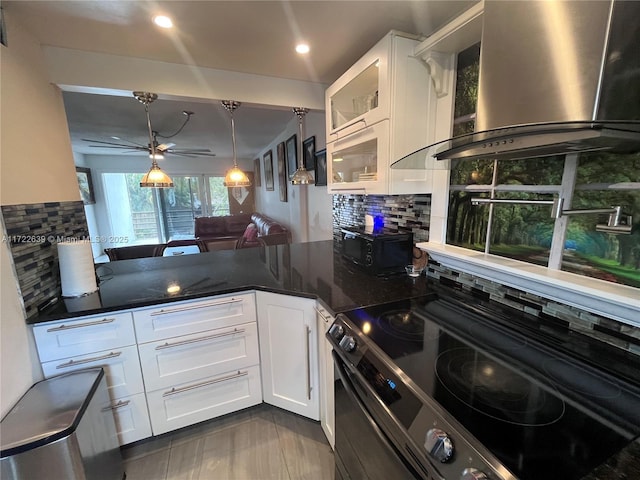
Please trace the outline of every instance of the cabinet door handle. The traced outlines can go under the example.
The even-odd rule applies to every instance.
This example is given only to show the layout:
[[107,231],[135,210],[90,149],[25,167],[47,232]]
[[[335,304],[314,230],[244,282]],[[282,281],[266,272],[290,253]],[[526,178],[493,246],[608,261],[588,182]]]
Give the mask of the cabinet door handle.
[[235,374],[230,375],[212,380],[207,381],[179,388],[173,388],[168,391],[163,393],[163,397],[165,397],[181,393],[190,390],[198,388],[205,386],[214,384],[242,377],[248,375],[248,371],[241,372],[239,369],[238,372]]
[[103,408],[102,411],[107,411],[111,410],[114,411],[120,408],[122,408],[130,404],[130,400],[123,401],[119,400],[116,404]]
[[181,312],[186,311],[204,308],[234,303],[243,302],[243,298],[231,298],[233,299],[218,302],[203,304],[199,305],[187,306],[171,309],[162,309],[158,311],[150,313],[150,316],[155,316]]
[[358,120],[343,126],[340,128],[331,132],[331,135],[336,135],[341,131],[346,129],[356,124],[361,122],[365,124],[365,126],[367,126],[366,121],[364,118],[362,118]]
[[120,356],[122,352],[111,352],[105,355],[85,359],[77,360],[72,359],[65,363],[56,366],[56,369],[60,369],[72,367],[81,364],[89,363],[102,360],[113,358]]
[[314,307],[314,308],[324,321],[326,323],[330,323],[328,322],[332,319],[329,317],[325,316],[323,311],[320,310],[316,307]]
[[240,329],[234,328],[234,330],[232,331],[211,335],[203,337],[170,343],[166,342],[163,344],[155,347],[155,350],[161,350],[178,346],[200,342],[223,337],[237,334],[245,332],[245,329]]
[[95,321],[79,323],[76,323],[68,325],[63,324],[58,326],[47,329],[47,332],[52,332],[65,330],[84,327],[88,326],[92,326],[111,323],[115,321],[115,318],[103,318],[105,319]]
[[311,400],[311,389],[312,391],[311,382],[311,369],[310,362],[311,364],[310,353],[310,340],[311,330],[309,326],[306,326],[306,341],[305,345],[306,349],[306,377],[307,395],[309,400]]
[[362,187],[358,187],[360,188],[331,188],[332,193],[333,192],[340,191],[350,191],[348,192],[355,191],[361,191],[366,192],[366,188]]

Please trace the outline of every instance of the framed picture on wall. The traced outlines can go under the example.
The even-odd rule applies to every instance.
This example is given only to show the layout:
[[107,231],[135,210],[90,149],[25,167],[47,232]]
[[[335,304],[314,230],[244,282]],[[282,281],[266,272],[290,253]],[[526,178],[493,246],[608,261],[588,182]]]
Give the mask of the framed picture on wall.
[[286,140],[286,154],[288,174],[290,179],[294,174],[297,169],[297,136],[298,135],[294,134]]
[[81,167],[76,167],[76,173],[82,201],[86,205],[91,204],[95,204],[95,197],[92,183],[91,172],[89,168]]
[[327,186],[327,170],[326,149],[324,149],[315,153],[315,186]]
[[285,160],[285,145],[282,141],[277,147],[277,159],[278,173],[279,183],[280,201],[287,202],[288,198],[287,196],[288,190],[287,167]]
[[265,177],[265,186],[267,191],[274,191],[274,179],[273,172],[272,155],[272,151],[270,150],[265,153],[263,157]]
[[261,175],[260,160],[261,159],[257,158],[254,161],[254,174],[255,184],[256,188],[261,186]]
[[303,141],[303,153],[304,165],[307,170],[313,171],[315,167],[315,136],[312,136]]

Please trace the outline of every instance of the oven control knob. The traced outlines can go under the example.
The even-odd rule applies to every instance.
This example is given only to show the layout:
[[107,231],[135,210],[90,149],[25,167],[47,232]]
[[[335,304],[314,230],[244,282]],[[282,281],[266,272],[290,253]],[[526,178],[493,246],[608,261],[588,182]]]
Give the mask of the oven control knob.
[[346,335],[340,340],[339,345],[343,350],[347,352],[351,352],[355,350],[356,346],[356,342],[354,338],[350,336]]
[[330,327],[329,332],[330,336],[339,342],[342,337],[343,337],[344,333],[344,329],[342,325],[336,324],[335,323]]
[[488,480],[487,475],[480,471],[474,468],[467,468],[463,470],[459,480]]
[[447,462],[452,458],[454,451],[453,443],[447,433],[439,429],[433,428],[428,431],[426,435],[424,446],[427,451],[432,457],[443,463]]

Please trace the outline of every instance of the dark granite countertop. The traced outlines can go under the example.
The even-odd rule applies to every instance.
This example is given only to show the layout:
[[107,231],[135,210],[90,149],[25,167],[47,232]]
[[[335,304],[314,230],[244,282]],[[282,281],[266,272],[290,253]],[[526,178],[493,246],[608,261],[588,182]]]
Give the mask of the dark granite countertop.
[[[60,299],[55,305],[26,320],[31,324],[76,317],[249,290],[260,290],[319,299],[325,307],[335,314],[356,308],[416,297],[441,290],[444,286],[423,276],[413,279],[403,273],[380,277],[369,274],[345,260],[335,251],[333,241],[315,242],[167,257],[148,258],[107,263],[98,265],[99,289],[97,293],[75,299]],[[640,479],[640,444],[637,440],[592,472],[584,480]],[[170,293],[178,287],[179,291]]]
[[96,269],[99,280],[99,292],[74,299],[59,299],[55,305],[26,320],[31,324],[178,301],[255,289],[319,299],[334,314],[355,308],[423,295],[430,290],[429,282],[424,275],[414,280],[403,273],[380,277],[372,275],[345,260],[334,249],[334,241],[324,241],[282,245],[167,257],[158,257],[112,262],[98,265]]

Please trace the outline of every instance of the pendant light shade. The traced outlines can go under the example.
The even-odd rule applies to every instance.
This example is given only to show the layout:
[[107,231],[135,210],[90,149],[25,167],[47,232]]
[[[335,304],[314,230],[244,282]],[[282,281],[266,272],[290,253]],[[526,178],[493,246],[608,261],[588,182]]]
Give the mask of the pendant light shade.
[[233,167],[229,170],[226,173],[223,183],[225,187],[246,187],[251,186],[251,182],[245,172],[240,169],[237,164],[236,153],[235,125],[233,113],[241,104],[240,102],[230,100],[226,100],[221,102],[225,109],[230,113],[231,121],[232,138],[233,158]]
[[314,183],[314,178],[306,169],[304,165],[304,153],[303,149],[304,129],[304,118],[309,109],[305,108],[297,107],[292,110],[297,115],[299,122],[299,144],[298,167],[291,179],[292,185],[306,185]]
[[146,116],[149,136],[150,156],[152,160],[152,164],[150,169],[147,173],[141,180],[140,187],[163,188],[171,188],[175,185],[172,180],[157,164],[157,159],[164,158],[161,152],[156,153],[156,147],[150,120],[149,111],[149,104],[156,100],[158,97],[156,93],[140,92],[137,91],[132,93],[136,99],[142,103],[145,107]]
[[161,169],[159,167],[154,159],[152,162],[152,166],[145,176],[141,179],[140,186],[142,187],[165,188],[171,188],[175,186],[171,178]]

